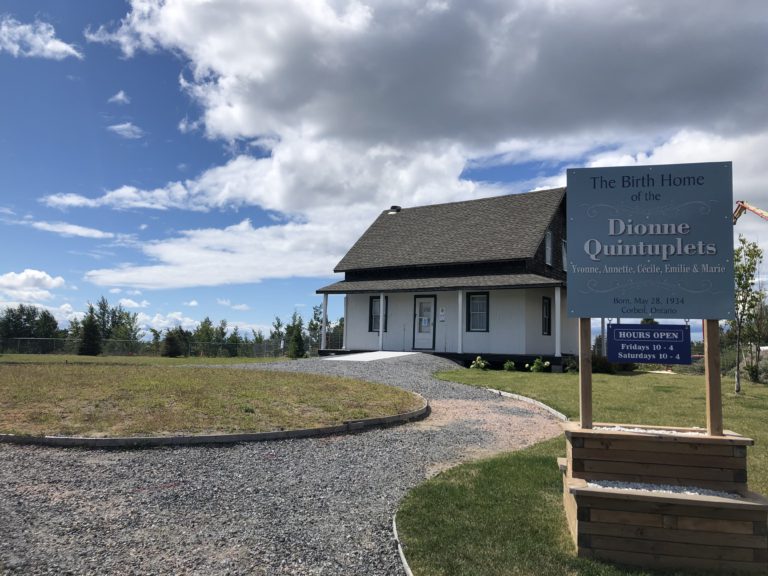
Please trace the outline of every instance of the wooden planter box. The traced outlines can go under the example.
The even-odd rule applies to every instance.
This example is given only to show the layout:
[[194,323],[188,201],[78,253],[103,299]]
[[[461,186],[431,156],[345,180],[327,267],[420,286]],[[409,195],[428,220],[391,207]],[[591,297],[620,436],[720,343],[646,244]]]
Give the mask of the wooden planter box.
[[582,429],[575,423],[566,423],[565,430],[568,465],[568,477],[590,480],[608,480],[692,486],[745,494],[747,490],[746,450],[754,441],[729,431],[723,436],[708,436],[699,429],[620,425],[643,430],[663,430],[679,434],[660,434],[606,430],[601,428],[620,426],[613,424],[597,424],[591,429]]
[[[579,555],[623,564],[661,569],[680,568],[718,571],[727,574],[739,571],[768,573],[768,499],[748,491],[746,473],[746,448],[754,442],[731,432],[722,437],[713,436],[603,430],[608,424],[597,424],[591,429],[582,429],[574,422],[566,425],[567,458],[558,459],[563,475],[564,503],[569,526]],[[705,488],[734,493],[730,497],[667,493],[638,489],[617,489],[588,485],[589,481],[609,480]],[[683,433],[693,429],[630,426],[645,430],[670,430]]]

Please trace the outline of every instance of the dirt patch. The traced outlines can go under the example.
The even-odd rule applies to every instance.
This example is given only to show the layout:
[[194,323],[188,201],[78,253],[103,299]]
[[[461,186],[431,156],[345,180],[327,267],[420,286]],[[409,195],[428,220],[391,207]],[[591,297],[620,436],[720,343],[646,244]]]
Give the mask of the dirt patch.
[[562,434],[560,422],[538,407],[516,400],[504,398],[490,400],[434,400],[430,402],[432,411],[430,417],[413,426],[422,430],[433,430],[453,426],[467,426],[478,431],[478,441],[476,445],[468,447],[457,460],[436,463],[430,466],[427,472],[430,477],[444,470],[466,461],[489,457],[497,454],[521,449],[546,439]]

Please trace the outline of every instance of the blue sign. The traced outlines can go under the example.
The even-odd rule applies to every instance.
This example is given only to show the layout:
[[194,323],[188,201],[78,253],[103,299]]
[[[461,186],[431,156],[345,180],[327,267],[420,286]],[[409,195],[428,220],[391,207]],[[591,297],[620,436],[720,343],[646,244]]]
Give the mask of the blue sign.
[[574,169],[567,169],[568,289],[568,314],[574,317],[731,319],[734,315],[732,166],[730,162]]
[[691,364],[691,353],[690,330],[689,325],[633,324],[609,324],[607,334],[607,352],[608,360],[612,362],[627,363],[687,364]]

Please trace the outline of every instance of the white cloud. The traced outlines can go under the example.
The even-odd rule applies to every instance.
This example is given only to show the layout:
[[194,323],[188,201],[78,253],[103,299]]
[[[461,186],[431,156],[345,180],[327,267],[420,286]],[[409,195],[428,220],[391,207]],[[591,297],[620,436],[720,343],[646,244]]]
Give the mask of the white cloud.
[[72,45],[55,38],[55,29],[51,24],[38,21],[31,24],[24,24],[7,15],[0,15],[0,53],[7,52],[15,57],[35,57],[58,60],[73,57],[83,60],[83,54]]
[[[720,4],[626,0],[606,20],[604,3],[587,0],[539,2],[424,2],[285,0],[199,2],[136,0],[126,18],[115,28],[87,32],[88,41],[116,43],[127,57],[143,51],[168,50],[187,59],[189,72],[180,78],[180,86],[202,109],[200,117],[178,119],[180,131],[199,130],[240,150],[258,148],[266,157],[241,154],[192,178],[144,189],[124,185],[94,198],[81,194],[58,194],[43,199],[49,207],[211,211],[257,206],[274,214],[275,224],[257,229],[247,220],[223,229],[188,230],[141,247],[151,264],[92,270],[86,277],[97,284],[166,287],[252,282],[275,277],[326,275],[377,213],[392,204],[408,206],[467,199],[535,187],[565,184],[553,166],[660,161],[733,160],[737,195],[759,200],[762,162],[768,152],[768,116],[764,115],[768,70],[764,52],[767,3],[747,0],[736,10],[724,10]],[[504,164],[541,163],[541,174],[504,188],[462,180],[466,168]]]
[[185,329],[192,330],[198,325],[197,321],[184,315],[182,312],[172,312],[168,314],[157,313],[151,316],[139,311],[137,320],[142,329],[146,330],[153,328],[160,331],[174,328],[180,326]]
[[121,137],[127,139],[141,139],[144,135],[144,131],[139,127],[129,122],[108,126],[107,129]]
[[184,302],[183,305],[189,307],[196,307],[199,305],[198,301],[193,299],[187,302]]
[[137,301],[127,298],[123,298],[119,300],[119,304],[125,308],[130,309],[142,308],[146,308],[151,304],[146,300],[139,302],[135,302]]
[[129,104],[131,100],[129,96],[125,92],[124,90],[120,90],[115,94],[108,99],[108,102],[116,104],[123,105]]
[[217,302],[219,305],[227,307],[237,311],[246,311],[250,310],[250,306],[246,304],[232,304],[229,299],[217,299]]
[[4,215],[13,216],[15,215],[15,212],[8,208],[2,207],[0,207],[0,214]]
[[51,290],[63,287],[65,283],[64,279],[60,276],[53,277],[47,273],[43,271],[32,269],[25,269],[22,273],[9,272],[0,276],[0,291],[6,298],[15,299],[24,302],[48,300],[53,297]]
[[96,229],[63,222],[27,221],[22,221],[21,223],[30,226],[35,229],[59,234],[66,237],[78,237],[98,239],[111,239],[117,236],[112,233],[106,232]]
[[111,288],[109,291],[110,294],[120,294],[122,291],[122,289],[118,288]]

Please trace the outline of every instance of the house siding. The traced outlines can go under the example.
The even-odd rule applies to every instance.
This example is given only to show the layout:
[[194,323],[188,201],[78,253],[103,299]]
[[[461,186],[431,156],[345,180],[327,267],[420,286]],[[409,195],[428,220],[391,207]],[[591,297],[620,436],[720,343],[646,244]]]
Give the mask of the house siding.
[[[413,349],[414,297],[432,295],[436,296],[435,321],[435,352],[454,353],[458,351],[458,330],[460,321],[463,337],[463,352],[468,354],[553,355],[555,351],[554,322],[554,309],[552,336],[541,336],[541,297],[546,296],[551,298],[554,306],[554,289],[549,289],[489,290],[489,332],[466,332],[466,292],[463,293],[462,316],[458,317],[458,291],[412,293],[388,293],[388,311],[387,328],[383,340],[384,349],[392,351],[409,351]],[[347,314],[346,325],[348,348],[358,350],[378,350],[378,332],[369,332],[369,310],[370,294],[348,294],[347,299]],[[576,321],[566,317],[565,289],[563,290],[561,312],[562,331],[561,350],[563,354],[575,353],[577,349]],[[440,321],[441,308],[445,311],[444,320]]]

